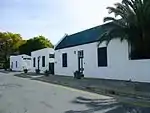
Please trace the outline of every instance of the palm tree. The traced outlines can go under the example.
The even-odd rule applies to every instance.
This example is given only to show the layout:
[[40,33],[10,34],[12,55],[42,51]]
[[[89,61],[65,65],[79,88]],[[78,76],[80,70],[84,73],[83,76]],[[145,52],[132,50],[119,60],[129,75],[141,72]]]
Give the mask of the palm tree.
[[134,51],[138,57],[143,57],[147,58],[148,56],[150,59],[150,0],[122,0],[122,2],[120,3],[116,3],[114,7],[107,7],[108,11],[109,9],[109,14],[114,14],[114,17],[106,17],[104,18],[104,22],[108,21],[112,23],[113,25],[114,26],[110,28],[106,30],[106,31],[101,37],[99,42],[101,43],[104,41],[106,41],[107,46],[111,40],[118,38],[122,41],[125,40],[132,46],[132,51]]

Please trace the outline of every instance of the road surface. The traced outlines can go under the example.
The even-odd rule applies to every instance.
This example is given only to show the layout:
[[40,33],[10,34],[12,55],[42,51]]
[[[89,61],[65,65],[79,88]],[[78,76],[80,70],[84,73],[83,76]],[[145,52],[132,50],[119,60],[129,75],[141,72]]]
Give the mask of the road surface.
[[[25,78],[21,78],[13,76],[13,73],[0,73],[0,113],[142,113],[139,108],[135,108],[128,106],[124,107],[121,103],[117,102],[114,98],[110,97],[82,91],[69,88],[57,85],[50,84],[38,81],[32,80]],[[148,110],[147,108],[144,113],[149,113]]]

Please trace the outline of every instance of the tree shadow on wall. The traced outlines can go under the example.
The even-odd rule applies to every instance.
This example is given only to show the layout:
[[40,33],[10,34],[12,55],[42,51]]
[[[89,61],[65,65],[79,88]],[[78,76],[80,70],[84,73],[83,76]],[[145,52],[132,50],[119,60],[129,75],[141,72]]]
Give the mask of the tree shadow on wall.
[[87,106],[87,109],[85,110],[75,110],[77,111],[71,110],[64,112],[67,113],[96,113],[94,112],[98,113],[96,112],[105,113],[150,113],[150,109],[149,108],[147,109],[142,108],[138,107],[125,104],[118,102],[113,98],[105,99],[91,99],[83,97],[77,97],[76,99],[71,102],[71,103],[76,104],[82,104]]

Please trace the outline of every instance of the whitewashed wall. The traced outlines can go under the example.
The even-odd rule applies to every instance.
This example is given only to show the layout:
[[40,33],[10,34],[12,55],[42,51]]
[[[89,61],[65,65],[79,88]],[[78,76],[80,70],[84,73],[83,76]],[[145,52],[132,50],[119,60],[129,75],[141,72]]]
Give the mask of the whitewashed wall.
[[[96,41],[95,43],[86,44],[78,46],[68,48],[57,50],[55,52],[55,61],[56,59],[55,66],[55,74],[58,75],[64,75],[73,76],[73,72],[77,70],[78,68],[77,51],[83,49],[84,51],[84,71],[85,77],[103,78],[108,79],[128,80],[138,81],[143,82],[150,82],[150,60],[129,60],[128,55],[128,43],[124,41],[124,42],[121,43],[119,40],[114,40],[110,42],[107,49],[108,65],[107,67],[98,67],[97,56],[97,45]],[[62,67],[62,53],[67,53],[68,67]],[[101,47],[105,46],[105,44],[104,43],[99,46]],[[76,51],[76,55],[75,53],[74,51]]]
[[[49,58],[49,54],[54,54],[54,49],[50,48],[43,48],[45,49],[41,49],[36,51],[31,52],[32,62],[32,70],[30,71],[35,72],[36,69],[38,69],[38,58],[40,55],[40,60],[39,64],[40,72],[42,73],[46,71],[47,70],[49,70],[49,64],[50,62],[54,62],[54,58]],[[42,67],[42,56],[45,56],[45,67]],[[34,56],[36,59],[36,67],[33,67],[33,60]]]
[[[10,56],[10,67],[12,70],[14,70],[14,71],[23,71],[24,69],[31,69],[31,60],[24,60],[23,58],[32,58],[30,56],[27,55],[17,55],[17,56]],[[16,67],[16,61],[17,61],[17,67]],[[13,66],[12,66],[12,62],[13,62]],[[12,66],[12,67],[11,66]]]

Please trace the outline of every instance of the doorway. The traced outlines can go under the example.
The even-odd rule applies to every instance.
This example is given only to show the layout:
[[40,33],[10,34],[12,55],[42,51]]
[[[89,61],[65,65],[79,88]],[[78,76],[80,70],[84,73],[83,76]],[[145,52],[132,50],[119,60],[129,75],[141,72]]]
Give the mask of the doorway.
[[78,71],[82,73],[83,75],[84,69],[84,61],[83,60],[84,56],[84,52],[85,51],[81,50],[79,51],[78,52]]
[[49,63],[49,68],[50,74],[54,74],[54,63]]

